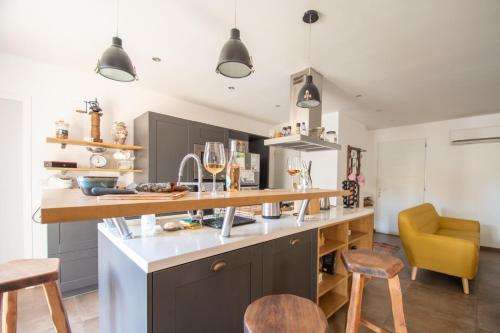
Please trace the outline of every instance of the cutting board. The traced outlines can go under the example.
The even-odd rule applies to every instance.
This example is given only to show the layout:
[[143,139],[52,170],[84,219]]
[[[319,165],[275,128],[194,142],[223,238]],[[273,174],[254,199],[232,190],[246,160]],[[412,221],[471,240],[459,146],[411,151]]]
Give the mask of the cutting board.
[[175,200],[180,198],[186,195],[190,191],[182,191],[184,192],[161,193],[145,193],[147,192],[135,194],[121,195],[112,195],[114,194],[107,195],[103,195],[98,197],[99,200]]

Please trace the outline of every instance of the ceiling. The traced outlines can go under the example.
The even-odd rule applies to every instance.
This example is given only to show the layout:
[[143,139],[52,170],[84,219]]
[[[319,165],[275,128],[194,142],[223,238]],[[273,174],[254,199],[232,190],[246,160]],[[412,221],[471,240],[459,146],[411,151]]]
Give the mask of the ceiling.
[[[126,50],[136,66],[140,81],[131,83],[198,103],[273,123],[287,122],[289,105],[289,75],[307,67],[307,26],[300,20],[307,9],[318,9],[321,19],[312,26],[312,66],[326,77],[323,89],[323,112],[342,111],[373,129],[474,115],[500,112],[500,0],[428,0],[412,1],[390,0],[318,0],[314,1],[290,0],[238,0],[237,25],[254,61],[256,72],[246,79],[228,79],[214,73],[218,54],[233,24],[234,0],[147,0],[143,1],[121,0],[119,30]],[[116,4],[114,0],[69,1],[65,0],[36,1],[18,0],[0,0],[0,51],[89,72],[93,71],[97,59],[110,43],[115,30]],[[163,59],[159,64],[150,60],[154,55]]]

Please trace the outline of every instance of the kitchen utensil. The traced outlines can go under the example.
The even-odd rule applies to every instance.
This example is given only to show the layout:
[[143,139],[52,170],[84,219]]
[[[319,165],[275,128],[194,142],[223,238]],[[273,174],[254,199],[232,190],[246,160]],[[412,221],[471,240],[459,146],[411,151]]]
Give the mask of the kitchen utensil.
[[329,210],[331,208],[330,199],[329,197],[322,197],[320,200],[320,210]]
[[91,192],[94,187],[106,188],[110,189],[115,187],[118,181],[118,177],[111,177],[89,176],[78,176],[77,179],[78,184],[84,194],[89,196],[96,195]]
[[320,140],[324,140],[324,136],[325,128],[323,127],[314,127],[316,128],[311,128],[309,132],[310,136],[314,137]]
[[121,195],[134,194],[138,193],[134,190],[124,189],[108,188],[100,187],[95,187],[91,189],[92,196],[93,195],[112,195],[110,194],[117,195]]
[[262,218],[267,219],[279,219],[281,215],[281,203],[279,202],[274,202],[270,203],[263,203],[261,207],[262,207]]
[[99,197],[100,200],[175,200],[180,198],[184,196],[190,192],[185,190],[184,192],[162,193],[144,193],[130,194],[120,195],[116,194],[104,195]]

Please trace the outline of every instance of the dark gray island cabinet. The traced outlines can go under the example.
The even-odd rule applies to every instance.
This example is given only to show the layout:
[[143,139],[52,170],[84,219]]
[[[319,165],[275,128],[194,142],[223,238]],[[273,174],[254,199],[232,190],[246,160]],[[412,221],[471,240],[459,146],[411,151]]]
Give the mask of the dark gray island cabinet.
[[294,234],[150,273],[146,273],[130,259],[103,234],[99,232],[99,287],[100,309],[100,330],[104,333],[138,333],[142,332],[167,333],[171,332],[182,333],[202,332],[211,333],[228,333],[243,332],[243,317],[246,307],[253,301],[266,294],[289,293],[309,298],[316,302],[316,269],[317,229]]

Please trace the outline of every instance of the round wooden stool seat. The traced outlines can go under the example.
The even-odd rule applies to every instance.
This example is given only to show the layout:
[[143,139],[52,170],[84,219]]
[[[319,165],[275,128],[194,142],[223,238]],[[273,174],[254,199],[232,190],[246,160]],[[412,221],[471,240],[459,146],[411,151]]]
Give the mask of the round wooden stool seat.
[[342,258],[348,271],[354,273],[359,273],[368,276],[380,278],[389,279],[398,274],[404,267],[403,262],[399,259],[389,255],[368,250],[361,249],[359,250],[351,250],[346,252],[342,252]]
[[291,333],[301,333],[305,332],[312,333],[323,333],[327,332],[328,326],[325,316],[320,308],[310,300],[290,294],[284,294],[282,295],[273,295],[265,296],[251,303],[247,308],[244,317],[244,329],[245,333],[280,333],[284,332]]
[[49,282],[58,280],[59,272],[59,258],[50,258],[48,259],[30,259],[14,260],[0,265],[0,292],[4,292],[21,289]]
[[59,265],[60,261],[57,257],[47,259],[28,259],[11,261],[0,265],[0,294],[2,302],[2,333],[16,333],[17,329],[17,290],[23,289],[31,286],[42,285],[45,293],[54,326],[57,333],[71,333],[67,315],[63,305],[58,279],[59,275]]

